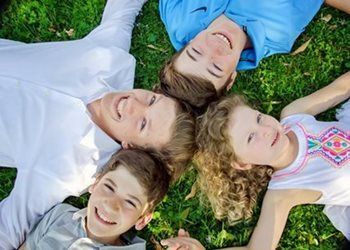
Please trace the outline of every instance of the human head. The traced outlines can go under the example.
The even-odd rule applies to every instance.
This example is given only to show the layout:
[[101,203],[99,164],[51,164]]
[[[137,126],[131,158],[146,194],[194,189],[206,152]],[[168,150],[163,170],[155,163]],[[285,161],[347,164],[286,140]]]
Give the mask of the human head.
[[112,156],[94,183],[89,189],[91,195],[88,204],[87,229],[89,236],[104,243],[113,244],[117,243],[120,235],[128,231],[131,227],[135,226],[135,229],[140,230],[151,220],[153,211],[155,207],[163,198],[168,190],[170,178],[162,162],[141,150],[135,149],[122,150]]
[[196,142],[198,147],[198,151],[195,156],[195,161],[198,168],[199,176],[199,183],[204,194],[205,193],[214,211],[215,216],[219,219],[227,218],[231,224],[242,218],[249,218],[252,214],[252,210],[256,202],[258,195],[266,186],[272,171],[268,167],[262,166],[253,166],[249,169],[241,168],[235,168],[237,162],[237,156],[232,146],[231,139],[228,128],[231,116],[238,107],[248,106],[242,96],[234,95],[223,98],[216,102],[210,104],[206,113],[197,118],[197,131]]
[[163,90],[170,95],[188,102],[195,107],[199,107],[220,97],[225,91],[230,89],[234,81],[237,74],[236,69],[241,53],[244,48],[249,46],[248,38],[241,28],[234,22],[222,15],[216,19],[205,29],[199,33],[181,50],[172,57],[165,65],[161,71],[160,77]]
[[[194,138],[195,125],[193,116],[182,107],[175,99],[167,97],[162,94],[140,89],[136,89],[124,92],[113,92],[107,94],[90,105],[90,109],[94,121],[110,136],[121,143],[124,148],[141,148],[148,151],[153,152],[165,162],[173,169],[174,175],[180,174],[191,158],[195,147]],[[182,167],[175,169],[175,164]]]

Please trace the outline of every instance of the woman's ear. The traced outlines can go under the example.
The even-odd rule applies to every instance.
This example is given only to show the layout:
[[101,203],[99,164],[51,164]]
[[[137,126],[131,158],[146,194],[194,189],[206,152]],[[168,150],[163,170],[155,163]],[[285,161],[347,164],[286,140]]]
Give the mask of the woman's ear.
[[235,162],[233,162],[232,161],[231,166],[234,168],[238,170],[248,170],[252,168],[252,164],[247,164]]

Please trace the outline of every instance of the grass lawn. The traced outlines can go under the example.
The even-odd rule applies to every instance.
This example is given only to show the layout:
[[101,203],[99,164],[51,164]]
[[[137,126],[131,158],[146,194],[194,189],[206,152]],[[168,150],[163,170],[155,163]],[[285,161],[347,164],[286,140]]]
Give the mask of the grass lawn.
[[[327,84],[340,75],[350,69],[350,23],[347,15],[328,7],[324,6],[297,41],[294,50],[309,40],[309,44],[305,51],[296,55],[276,55],[263,60],[258,69],[244,72],[240,74],[232,91],[246,94],[251,102],[264,112],[277,116],[283,107],[294,99],[309,94]],[[106,0],[2,0],[0,16],[0,37],[27,42],[59,41],[82,38],[99,23]],[[195,171],[192,169],[173,186],[165,199],[156,211],[153,222],[140,234],[150,241],[149,248],[156,248],[160,239],[175,235],[179,227],[185,228],[209,249],[233,245],[237,246],[246,244],[257,220],[260,208],[256,208],[253,218],[239,223],[231,228],[226,223],[215,220],[209,208],[200,205],[198,194],[193,198],[186,200],[185,198],[190,192],[195,179]],[[138,18],[133,36],[131,53],[135,56],[137,63],[135,87],[150,89],[157,82],[158,72],[163,62],[171,56],[174,52],[158,14],[158,0],[149,0]],[[322,212],[323,206],[307,205],[294,208],[291,212],[278,249],[339,249],[344,238],[331,224]],[[4,198],[10,193],[16,173],[14,169],[0,168],[0,199]],[[69,202],[79,207],[86,206],[87,196],[80,198],[70,198]],[[334,109],[317,117],[323,120],[334,120]]]

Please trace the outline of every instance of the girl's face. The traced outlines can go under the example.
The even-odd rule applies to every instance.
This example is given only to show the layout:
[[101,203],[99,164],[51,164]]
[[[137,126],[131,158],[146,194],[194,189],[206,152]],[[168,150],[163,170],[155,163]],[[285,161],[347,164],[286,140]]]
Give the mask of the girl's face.
[[279,164],[287,151],[290,144],[288,137],[285,135],[283,127],[276,119],[271,116],[263,114],[256,110],[254,110],[247,106],[237,106],[235,109],[229,120],[228,127],[228,131],[233,149],[237,157],[238,163],[245,164],[264,165],[275,166]]

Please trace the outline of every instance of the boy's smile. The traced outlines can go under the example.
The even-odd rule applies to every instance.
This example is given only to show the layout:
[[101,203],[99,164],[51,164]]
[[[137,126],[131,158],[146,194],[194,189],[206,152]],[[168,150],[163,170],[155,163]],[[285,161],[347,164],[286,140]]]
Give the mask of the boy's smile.
[[172,131],[172,127],[175,122],[178,109],[178,105],[176,101],[166,96],[145,90],[137,89],[126,92],[115,92],[109,93],[88,105],[90,111],[94,122],[104,130],[111,137],[123,143],[123,146],[128,145],[134,145],[142,147],[152,147],[158,149],[168,143],[170,139]]
[[129,229],[143,220],[144,212],[147,208],[147,197],[144,193],[144,190],[134,176],[123,166],[119,165],[116,170],[108,172],[98,180],[88,189],[91,194],[88,204],[88,211],[86,227],[89,237],[99,241],[102,243],[115,244],[118,240],[120,235],[129,230]]

